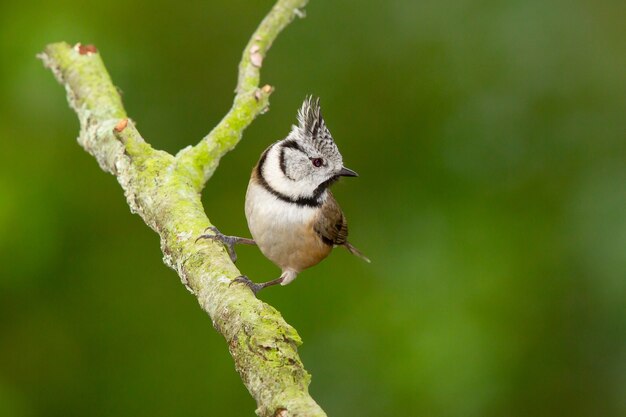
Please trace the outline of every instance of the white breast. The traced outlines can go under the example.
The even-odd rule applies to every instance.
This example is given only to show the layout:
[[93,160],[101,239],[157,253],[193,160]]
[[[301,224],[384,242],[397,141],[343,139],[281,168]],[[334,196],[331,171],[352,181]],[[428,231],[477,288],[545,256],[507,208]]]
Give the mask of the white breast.
[[317,213],[317,208],[302,206],[280,200],[253,180],[249,184],[246,196],[245,213],[250,231],[258,246],[265,256],[282,268],[293,268],[297,270],[289,258],[296,251],[303,248],[299,248],[307,239],[306,235],[311,233],[311,224]]

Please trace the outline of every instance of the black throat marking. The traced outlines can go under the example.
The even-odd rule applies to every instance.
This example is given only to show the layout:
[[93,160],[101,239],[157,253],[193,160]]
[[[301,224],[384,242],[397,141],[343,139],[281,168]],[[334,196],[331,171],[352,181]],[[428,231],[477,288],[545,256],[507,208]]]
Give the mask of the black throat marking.
[[[334,177],[321,184],[313,191],[313,195],[309,197],[300,197],[294,198],[286,195],[276,190],[268,183],[263,174],[263,168],[266,161],[267,154],[274,145],[264,151],[257,166],[257,175],[260,185],[267,191],[282,201],[304,207],[320,207],[323,203],[320,198],[329,186],[339,178]],[[279,156],[280,168],[287,178],[291,179],[286,173],[284,161],[284,156],[285,148],[288,147],[304,152],[304,150],[294,141],[289,141],[282,144]]]

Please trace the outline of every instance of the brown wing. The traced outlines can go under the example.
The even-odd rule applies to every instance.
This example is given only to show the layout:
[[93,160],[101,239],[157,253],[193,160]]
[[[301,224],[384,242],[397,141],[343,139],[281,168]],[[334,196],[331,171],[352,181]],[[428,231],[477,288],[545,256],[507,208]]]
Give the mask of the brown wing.
[[343,245],[347,242],[348,228],[347,222],[337,202],[329,190],[328,196],[321,208],[320,213],[313,226],[316,233],[319,235],[323,242],[329,245]]

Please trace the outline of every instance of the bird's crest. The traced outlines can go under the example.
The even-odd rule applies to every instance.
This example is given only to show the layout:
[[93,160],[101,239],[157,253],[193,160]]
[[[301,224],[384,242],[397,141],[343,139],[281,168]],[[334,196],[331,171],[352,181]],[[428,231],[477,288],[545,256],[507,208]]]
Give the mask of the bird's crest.
[[298,113],[299,128],[303,136],[314,141],[320,140],[323,141],[334,141],[325,123],[321,113],[320,100],[311,96],[305,97],[305,99]]
[[315,149],[328,157],[335,157],[341,161],[341,156],[333,138],[324,121],[322,114],[322,110],[320,106],[320,99],[309,95],[304,101],[298,112],[298,126],[294,129],[297,134],[297,138],[311,144]]
[[298,112],[298,116],[299,128],[302,129],[307,136],[315,136],[321,124],[323,124],[323,119],[321,113],[320,102],[319,98],[314,98],[311,96],[307,96]]

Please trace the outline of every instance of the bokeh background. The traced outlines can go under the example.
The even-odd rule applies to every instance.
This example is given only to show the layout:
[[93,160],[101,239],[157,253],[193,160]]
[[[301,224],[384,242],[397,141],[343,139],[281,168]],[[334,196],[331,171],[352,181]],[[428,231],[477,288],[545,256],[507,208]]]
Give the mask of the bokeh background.
[[[296,21],[279,38],[264,63],[262,81],[276,86],[269,111],[253,124],[236,150],[225,157],[203,195],[208,216],[226,233],[248,235],[242,207],[248,176],[262,149],[288,132],[303,97],[310,92],[321,96],[326,120],[349,166],[361,177],[342,181],[333,189],[350,221],[352,241],[374,260],[369,266],[341,249],[288,287],[268,289],[260,297],[278,308],[305,340],[299,352],[313,377],[310,392],[331,416],[626,416],[626,3],[618,0],[390,1],[310,1],[305,19]],[[96,43],[142,134],[155,146],[172,152],[200,140],[231,106],[239,56],[252,31],[271,6],[272,1],[38,1],[0,2],[0,416],[252,416],[255,405],[238,378],[224,341],[173,272],[162,263],[157,235],[130,213],[117,182],[75,143],[79,125],[60,87],[34,56],[50,41]],[[254,248],[240,247],[240,269],[258,282],[276,277],[279,271]]]

